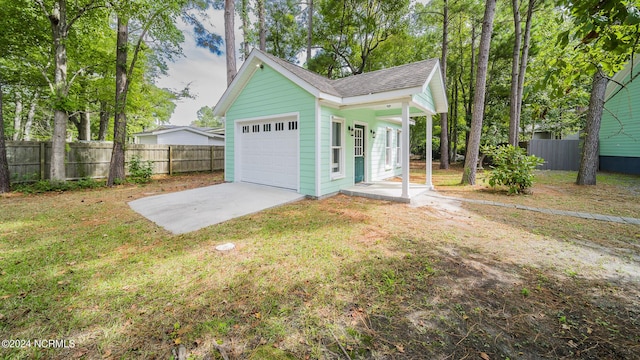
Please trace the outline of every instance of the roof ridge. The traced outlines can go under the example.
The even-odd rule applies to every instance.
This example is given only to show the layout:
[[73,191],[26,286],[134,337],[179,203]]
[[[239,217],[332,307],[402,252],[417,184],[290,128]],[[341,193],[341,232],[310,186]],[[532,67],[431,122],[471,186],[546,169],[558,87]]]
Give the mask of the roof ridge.
[[[342,97],[349,97],[384,91],[396,90],[405,88],[419,86],[418,82],[425,81],[435,65],[439,61],[437,58],[427,59],[414,62],[368,72],[352,75],[337,79],[330,79],[303,67],[258,49],[253,49],[282,67],[296,76],[301,80],[321,91],[331,95]],[[377,77],[376,82],[371,79]]]
[[[303,67],[280,58],[272,54],[266,52],[259,49],[253,49],[266,56],[277,63],[286,68],[289,67],[293,67],[297,70],[302,70],[304,73],[313,77],[317,80],[321,81],[332,89],[336,95],[341,94],[333,87],[332,83],[334,80],[327,78],[317,73]],[[310,83],[310,85],[317,85],[309,82],[303,78],[302,79]]]

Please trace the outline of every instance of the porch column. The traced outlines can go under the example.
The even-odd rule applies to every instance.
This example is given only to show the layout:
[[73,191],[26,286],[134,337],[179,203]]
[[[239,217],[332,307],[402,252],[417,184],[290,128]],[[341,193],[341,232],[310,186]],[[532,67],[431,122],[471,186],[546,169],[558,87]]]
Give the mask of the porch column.
[[433,140],[432,133],[432,115],[428,114],[426,117],[426,182],[425,182],[429,189],[429,190],[433,190],[432,177],[432,138]]
[[409,124],[409,106],[408,102],[402,102],[402,134],[401,146],[402,184],[402,198],[409,198],[409,187],[410,165],[410,138],[409,133],[410,129]]

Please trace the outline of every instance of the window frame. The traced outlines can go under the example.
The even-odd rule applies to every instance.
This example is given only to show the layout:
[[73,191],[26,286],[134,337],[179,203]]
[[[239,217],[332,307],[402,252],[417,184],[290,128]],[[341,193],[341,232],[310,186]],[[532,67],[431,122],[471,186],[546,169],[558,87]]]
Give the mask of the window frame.
[[[329,133],[329,150],[329,171],[331,180],[341,179],[345,177],[345,158],[345,148],[345,119],[340,117],[332,116],[331,119]],[[340,135],[339,133],[340,145],[336,147],[333,142],[334,138],[334,123],[340,124]],[[334,171],[334,167],[335,163],[333,161],[334,151],[339,149],[338,171]]]
[[401,148],[402,142],[401,143],[402,136],[402,130],[397,128],[396,133],[396,167],[401,167],[402,165],[402,146]]
[[385,170],[389,170],[392,169],[393,165],[393,139],[391,135],[392,133],[392,128],[388,127],[387,126],[385,133]]

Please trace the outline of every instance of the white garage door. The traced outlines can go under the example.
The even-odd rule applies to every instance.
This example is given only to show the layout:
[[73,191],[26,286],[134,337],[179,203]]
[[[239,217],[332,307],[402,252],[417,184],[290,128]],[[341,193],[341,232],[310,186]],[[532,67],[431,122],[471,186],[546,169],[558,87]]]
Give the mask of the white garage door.
[[237,127],[239,155],[236,165],[239,170],[240,181],[267,185],[296,190],[298,189],[298,171],[299,167],[298,152],[298,124],[297,117],[283,117],[252,122],[240,122]]

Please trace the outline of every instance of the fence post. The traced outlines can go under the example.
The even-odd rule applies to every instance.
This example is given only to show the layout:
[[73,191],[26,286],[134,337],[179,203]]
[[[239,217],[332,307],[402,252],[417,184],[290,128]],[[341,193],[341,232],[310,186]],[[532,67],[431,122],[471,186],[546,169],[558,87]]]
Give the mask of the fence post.
[[173,163],[172,165],[173,153],[172,155],[173,150],[171,145],[169,145],[168,152],[169,171],[169,175],[173,175]]
[[46,142],[40,142],[40,152],[39,156],[40,168],[40,180],[45,180],[45,158],[46,154],[45,147]]
[[211,172],[214,172],[215,158],[215,147],[213,144],[210,149],[211,149],[210,153],[211,159],[210,164],[211,168]]

